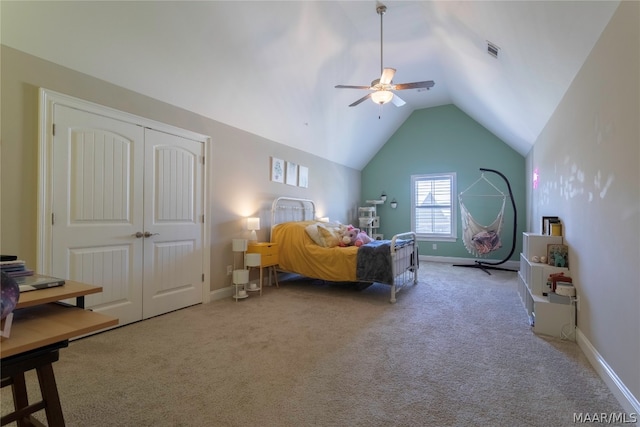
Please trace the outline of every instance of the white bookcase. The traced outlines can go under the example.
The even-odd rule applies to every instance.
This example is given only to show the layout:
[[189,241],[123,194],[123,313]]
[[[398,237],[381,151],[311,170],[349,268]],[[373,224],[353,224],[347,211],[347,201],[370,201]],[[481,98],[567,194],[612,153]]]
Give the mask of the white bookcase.
[[547,244],[563,244],[562,236],[554,236],[529,233],[523,233],[523,251],[520,255],[520,268],[518,278],[518,292],[528,314],[535,333],[574,340],[575,336],[575,309],[574,298],[570,299],[569,304],[551,302],[546,294],[552,290],[547,287],[547,280],[550,274],[563,272],[569,277],[569,269],[532,261],[534,256],[546,256]]

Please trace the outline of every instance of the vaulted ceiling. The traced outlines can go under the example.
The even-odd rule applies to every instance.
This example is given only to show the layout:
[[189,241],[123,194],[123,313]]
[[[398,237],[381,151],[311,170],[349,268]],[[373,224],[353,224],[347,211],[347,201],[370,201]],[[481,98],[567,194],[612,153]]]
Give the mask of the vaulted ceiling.
[[[390,103],[381,107],[368,100],[355,107],[347,107],[368,91],[334,88],[336,84],[367,85],[380,76],[380,20],[375,1],[144,1],[16,2],[3,0],[0,4],[1,43],[14,48],[269,139],[357,169],[362,169],[414,110],[452,103],[523,155],[527,153],[555,109],[617,7],[617,1],[384,1],[388,11],[383,15],[383,66],[397,68],[393,83],[433,80],[436,85],[429,90],[405,90],[398,93],[407,104],[399,108]],[[487,41],[499,47],[497,59],[487,53]]]

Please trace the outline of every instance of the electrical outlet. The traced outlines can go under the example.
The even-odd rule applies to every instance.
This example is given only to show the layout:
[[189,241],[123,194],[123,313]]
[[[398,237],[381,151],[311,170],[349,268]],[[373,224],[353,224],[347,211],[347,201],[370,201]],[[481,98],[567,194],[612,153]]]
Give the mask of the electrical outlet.
[[228,265],[227,268],[227,275],[229,276],[233,274],[233,267],[232,265]]
[[437,250],[437,244],[433,243],[432,245],[432,249],[435,250]]

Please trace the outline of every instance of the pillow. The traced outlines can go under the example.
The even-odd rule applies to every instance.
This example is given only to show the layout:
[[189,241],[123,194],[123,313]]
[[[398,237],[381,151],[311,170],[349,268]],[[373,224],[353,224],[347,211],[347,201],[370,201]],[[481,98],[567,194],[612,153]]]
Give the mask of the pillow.
[[321,246],[330,248],[338,245],[340,241],[338,236],[333,232],[321,225],[318,225],[317,228],[321,243],[322,242]]
[[322,245],[319,234],[318,225],[317,223],[313,223],[306,226],[305,229],[306,232],[309,236],[316,244],[321,246]]
[[339,244],[344,226],[338,223],[312,223],[305,227],[305,230],[311,239],[318,245],[324,247],[334,247]]

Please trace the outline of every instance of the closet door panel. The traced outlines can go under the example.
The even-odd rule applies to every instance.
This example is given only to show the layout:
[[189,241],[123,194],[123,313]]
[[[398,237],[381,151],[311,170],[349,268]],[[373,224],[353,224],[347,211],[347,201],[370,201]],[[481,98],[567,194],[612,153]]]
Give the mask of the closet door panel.
[[54,111],[55,133],[53,142],[52,189],[52,275],[103,287],[103,292],[86,299],[87,308],[120,318],[120,325],[141,319],[142,307],[142,263],[143,239],[134,237],[135,233],[143,230],[143,170],[135,164],[143,162],[144,132],[142,127],[110,118],[56,104]]
[[149,317],[202,302],[203,249],[202,245],[204,229],[203,218],[203,166],[202,161],[204,149],[203,143],[150,129],[145,129],[145,232],[150,236],[145,238],[144,260],[143,318]]

